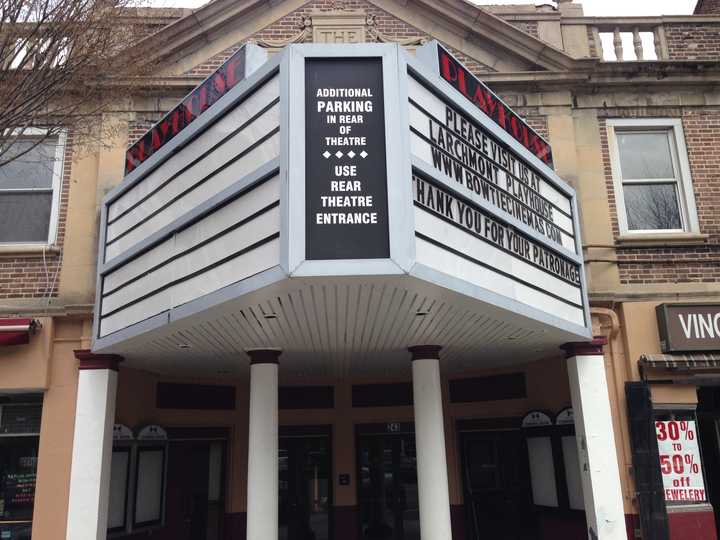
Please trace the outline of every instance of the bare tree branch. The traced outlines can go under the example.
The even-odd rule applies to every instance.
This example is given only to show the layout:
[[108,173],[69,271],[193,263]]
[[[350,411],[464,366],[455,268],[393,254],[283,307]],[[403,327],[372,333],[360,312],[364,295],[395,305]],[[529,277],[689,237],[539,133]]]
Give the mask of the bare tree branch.
[[33,150],[24,145],[21,153],[10,149],[30,134],[35,146],[67,129],[87,133],[95,130],[98,141],[104,138],[99,118],[111,103],[128,96],[133,92],[133,84],[106,84],[112,80],[130,81],[147,73],[150,67],[128,52],[142,36],[142,25],[127,16],[140,0],[0,0],[0,128],[0,167]]

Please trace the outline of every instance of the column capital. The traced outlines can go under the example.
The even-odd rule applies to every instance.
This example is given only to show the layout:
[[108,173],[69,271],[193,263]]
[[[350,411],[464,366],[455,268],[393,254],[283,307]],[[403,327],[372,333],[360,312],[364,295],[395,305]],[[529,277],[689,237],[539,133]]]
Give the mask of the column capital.
[[81,349],[77,350],[74,350],[74,355],[79,361],[78,370],[103,369],[109,369],[114,371],[118,371],[118,366],[119,362],[123,361],[123,357],[115,354],[97,354],[93,353],[88,349]]
[[250,365],[259,364],[279,364],[279,357],[283,350],[279,348],[253,348],[244,350],[250,358]]
[[603,346],[607,344],[608,340],[605,336],[596,336],[594,339],[588,342],[572,342],[566,343],[560,347],[566,354],[566,358],[569,358],[577,356],[592,356],[594,355],[603,356]]
[[415,346],[408,347],[408,351],[411,353],[412,357],[411,359],[412,361],[424,359],[439,359],[439,353],[443,346],[433,345],[417,345]]

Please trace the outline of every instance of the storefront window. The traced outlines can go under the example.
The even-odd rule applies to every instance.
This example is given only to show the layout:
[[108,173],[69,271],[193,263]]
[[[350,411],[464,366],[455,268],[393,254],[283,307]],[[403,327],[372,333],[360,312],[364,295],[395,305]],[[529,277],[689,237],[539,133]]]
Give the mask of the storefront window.
[[[0,540],[30,540],[31,534],[38,456],[40,418],[42,405],[38,403],[17,403],[17,396],[12,401],[0,398]],[[28,399],[39,399],[34,396]]]

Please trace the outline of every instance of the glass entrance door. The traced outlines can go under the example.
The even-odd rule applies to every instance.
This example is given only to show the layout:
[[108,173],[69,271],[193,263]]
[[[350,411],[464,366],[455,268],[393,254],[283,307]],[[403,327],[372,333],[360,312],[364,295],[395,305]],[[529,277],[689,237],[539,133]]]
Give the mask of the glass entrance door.
[[165,509],[165,526],[153,533],[158,540],[220,540],[222,536],[222,521],[224,513],[224,483],[225,441],[187,440],[185,441],[171,441],[168,450],[167,483]]
[[537,535],[531,496],[531,491],[527,453],[520,431],[497,431],[495,432],[465,432],[460,434],[462,455],[464,496],[466,511],[470,525],[470,538],[474,540],[489,538],[496,540],[536,540]]
[[331,504],[330,483],[330,434],[328,430],[313,428],[306,429],[304,435],[301,429],[295,428],[294,433],[283,435],[282,430],[279,441],[279,540],[330,540],[330,508]]
[[[357,458],[358,464],[358,495],[361,519],[361,538],[368,540],[420,540],[418,494],[415,443],[414,433],[365,433],[359,432]],[[400,424],[389,424],[394,427]]]

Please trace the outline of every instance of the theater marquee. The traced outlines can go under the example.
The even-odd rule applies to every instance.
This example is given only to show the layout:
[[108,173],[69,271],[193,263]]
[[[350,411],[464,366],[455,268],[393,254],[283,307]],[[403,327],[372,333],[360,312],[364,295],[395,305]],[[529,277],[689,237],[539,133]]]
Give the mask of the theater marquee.
[[[162,134],[173,127],[172,118],[154,127],[142,140],[158,143],[150,159],[134,160],[123,183],[106,198],[103,211],[94,350],[147,356],[198,333],[222,345],[228,320],[249,336],[265,336],[267,321],[297,318],[298,331],[316,332],[303,337],[278,329],[273,338],[287,352],[325,354],[327,342],[342,338],[349,356],[384,347],[405,355],[401,337],[411,332],[415,340],[439,343],[450,353],[474,361],[481,350],[487,359],[490,342],[463,336],[486,335],[501,360],[515,341],[529,356],[555,354],[560,343],[591,337],[575,192],[554,173],[549,145],[442,48],[432,42],[412,57],[398,45],[376,44],[339,45],[309,44],[290,46],[241,80],[235,80],[236,56],[190,96],[208,96],[195,121],[163,143]],[[443,330],[446,325],[467,325],[459,334]],[[203,345],[198,343],[192,355],[202,357]],[[177,351],[168,351],[163,358],[174,358]],[[368,330],[377,323],[381,334]]]

